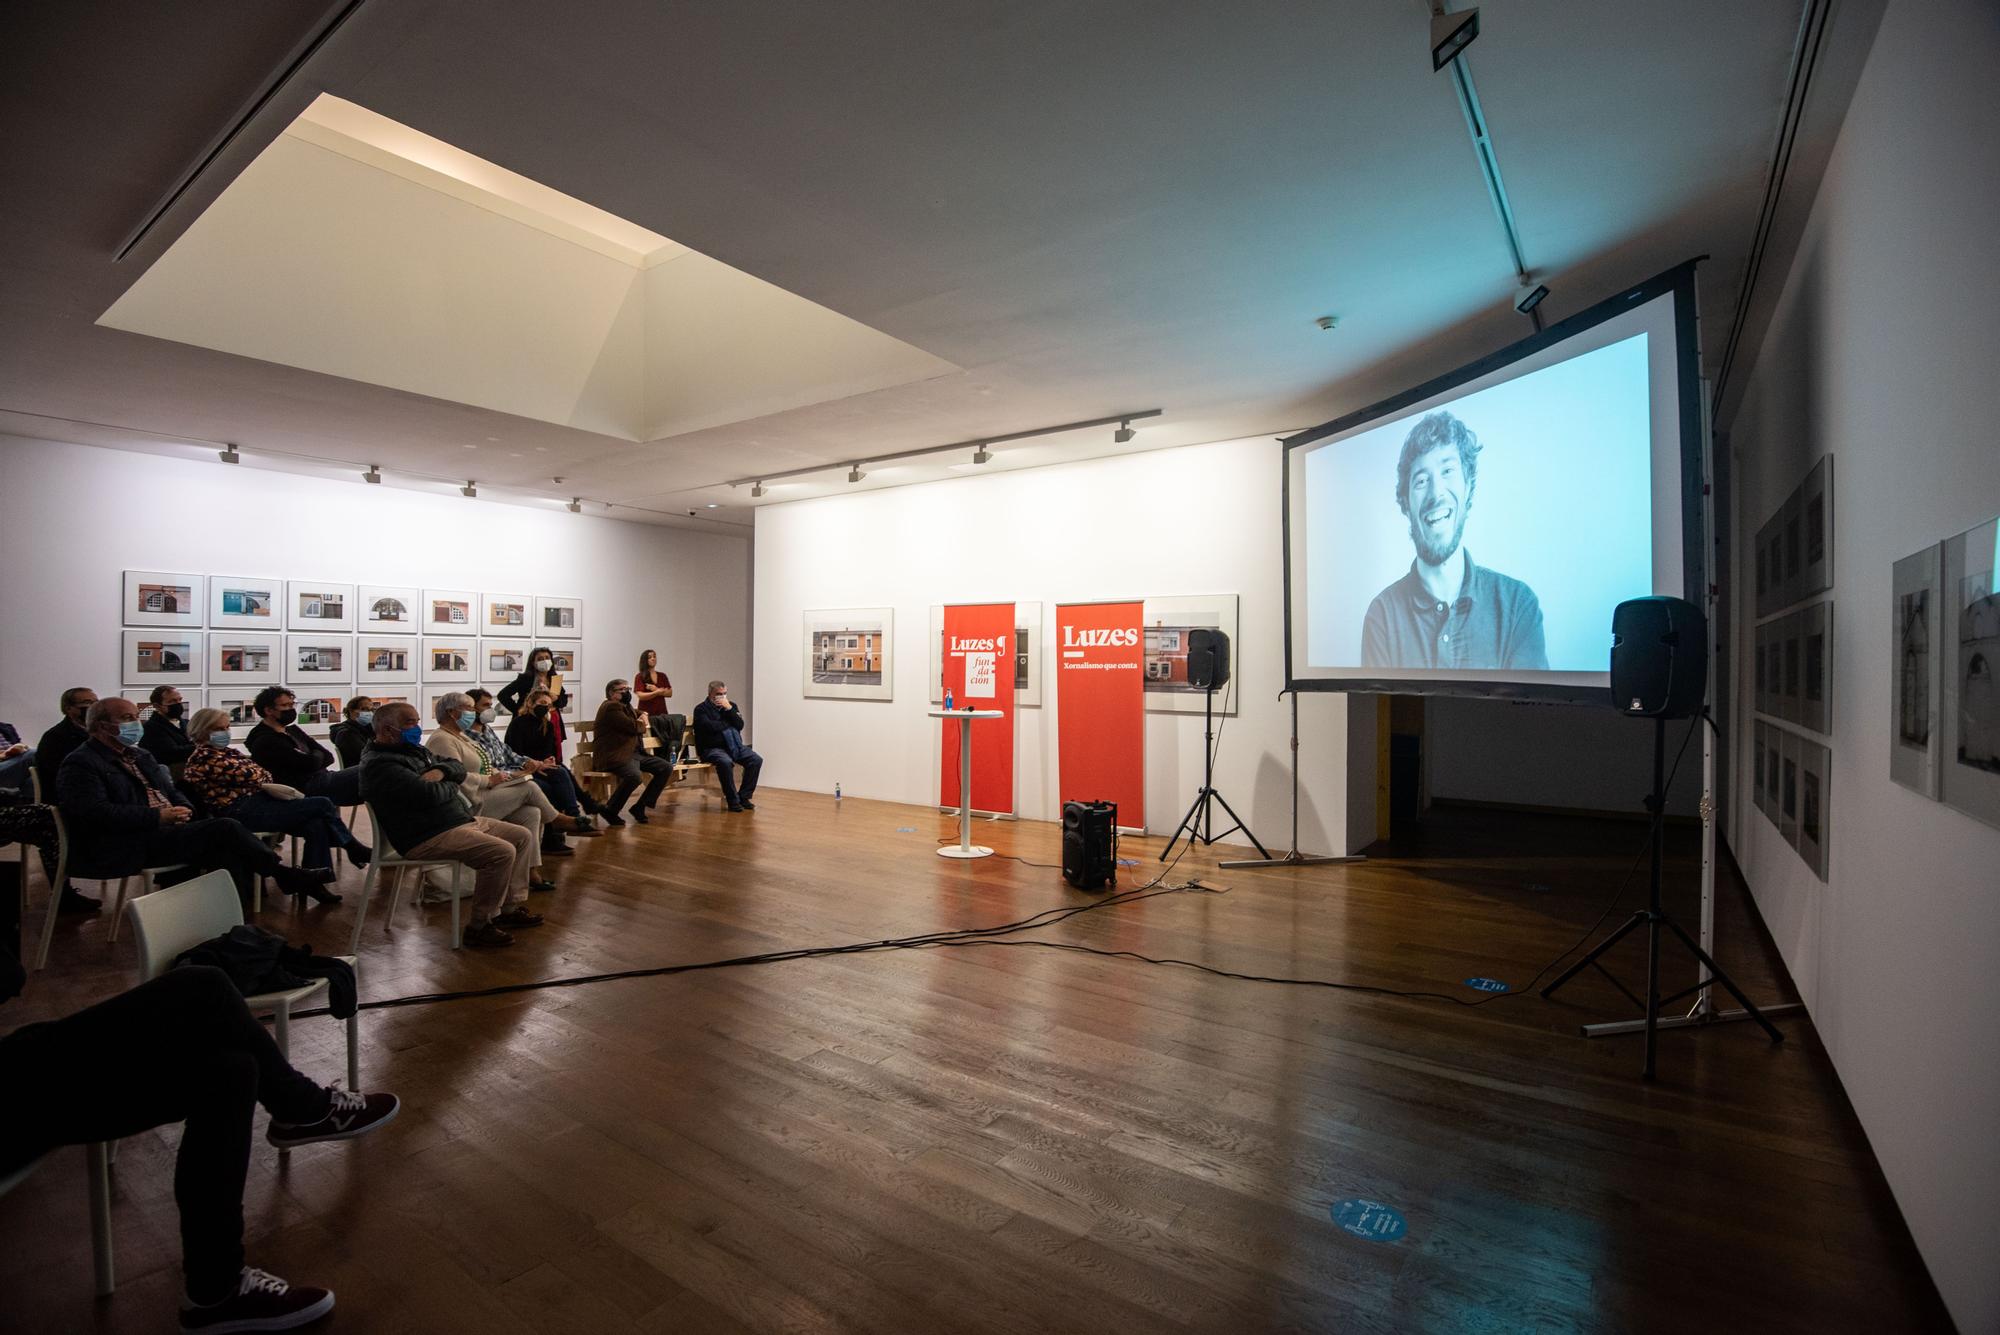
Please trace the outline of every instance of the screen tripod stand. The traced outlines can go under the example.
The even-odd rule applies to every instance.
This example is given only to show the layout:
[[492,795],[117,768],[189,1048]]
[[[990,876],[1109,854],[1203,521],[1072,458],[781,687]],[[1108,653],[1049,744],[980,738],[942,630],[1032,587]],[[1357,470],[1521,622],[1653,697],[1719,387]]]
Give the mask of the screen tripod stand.
[[[1649,841],[1650,879],[1648,907],[1641,910],[1540,992],[1546,999],[1587,967],[1603,968],[1597,961],[1632,931],[1644,927],[1647,933],[1648,959],[1644,1014],[1645,1043],[1643,1077],[1651,1080],[1655,1074],[1656,1040],[1661,1008],[1718,982],[1737,1000],[1747,1018],[1755,1020],[1776,1044],[1783,1041],[1783,1036],[1710,956],[1662,907],[1662,874],[1665,816],[1665,717],[1655,717],[1653,792],[1645,803],[1651,817]],[[1660,943],[1662,927],[1674,934],[1708,974],[1691,987],[1663,999],[1659,992]],[[1632,994],[1613,976],[1612,980],[1628,997]]]
[[1290,851],[1283,856],[1219,861],[1217,867],[1227,869],[1319,865],[1361,862],[1366,860],[1365,855],[1310,855],[1302,853],[1299,847],[1299,786],[1298,763],[1299,737],[1299,692],[1289,689],[1283,693],[1291,696],[1291,724],[1290,747],[1292,767],[1291,829],[1292,835]]
[[[1204,727],[1204,776],[1203,783],[1188,811],[1160,856],[1161,861],[1167,861],[1184,834],[1192,842],[1209,845],[1239,829],[1266,860],[1272,856],[1213,785],[1214,739],[1213,706],[1216,687],[1211,676],[1205,691]],[[1234,823],[1219,834],[1214,831],[1212,804],[1219,804]]]

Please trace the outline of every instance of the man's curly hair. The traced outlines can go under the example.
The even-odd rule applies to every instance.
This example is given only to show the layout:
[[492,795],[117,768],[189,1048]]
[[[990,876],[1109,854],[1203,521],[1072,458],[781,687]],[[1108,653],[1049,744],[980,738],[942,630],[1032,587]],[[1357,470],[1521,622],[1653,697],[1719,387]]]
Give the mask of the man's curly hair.
[[1409,480],[1413,463],[1428,451],[1448,445],[1456,446],[1467,482],[1466,501],[1469,505],[1476,487],[1477,459],[1483,448],[1472,431],[1447,410],[1426,414],[1411,430],[1402,447],[1397,474],[1397,501],[1403,513],[1409,515]]

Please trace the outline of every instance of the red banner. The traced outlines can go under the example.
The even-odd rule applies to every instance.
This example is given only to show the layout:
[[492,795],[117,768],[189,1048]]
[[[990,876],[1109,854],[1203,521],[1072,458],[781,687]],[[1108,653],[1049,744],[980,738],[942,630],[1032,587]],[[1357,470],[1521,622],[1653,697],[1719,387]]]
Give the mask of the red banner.
[[[971,808],[980,812],[1011,813],[1014,805],[1015,677],[1014,649],[1015,604],[947,606],[944,610],[943,684],[955,709],[1002,710],[1004,718],[974,720],[971,726],[972,764]],[[961,724],[944,719],[940,806],[959,807]]]
[[1118,824],[1130,828],[1144,827],[1144,669],[1143,602],[1058,605],[1055,647],[1059,761],[1058,801],[1112,801],[1118,805]]

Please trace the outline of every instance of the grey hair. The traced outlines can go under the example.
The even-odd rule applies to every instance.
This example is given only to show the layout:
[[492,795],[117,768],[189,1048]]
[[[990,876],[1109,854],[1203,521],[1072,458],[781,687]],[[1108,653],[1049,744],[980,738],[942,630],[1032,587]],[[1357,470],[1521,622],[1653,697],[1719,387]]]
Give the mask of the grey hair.
[[712,695],[719,689],[726,687],[726,682],[719,680],[711,680],[708,684],[708,693]]
[[86,714],[85,726],[87,730],[93,729],[107,718],[111,706],[115,703],[132,703],[124,700],[122,696],[113,695],[101,698],[89,707]]
[[465,692],[453,691],[442,695],[437,702],[435,712],[436,722],[443,723],[449,720],[455,720],[460,712],[470,706],[472,700]]

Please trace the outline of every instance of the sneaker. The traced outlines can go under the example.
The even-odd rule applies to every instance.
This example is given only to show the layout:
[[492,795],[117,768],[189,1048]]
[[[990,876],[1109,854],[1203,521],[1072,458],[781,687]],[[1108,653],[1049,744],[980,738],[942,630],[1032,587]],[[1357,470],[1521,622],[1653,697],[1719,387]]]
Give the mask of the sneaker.
[[[514,929],[540,926],[545,921],[542,915],[517,906],[495,916],[490,922],[506,929]],[[550,884],[549,889],[555,888]]]
[[317,1121],[301,1124],[290,1124],[273,1119],[267,1128],[266,1139],[271,1145],[287,1149],[307,1144],[357,1137],[374,1130],[394,1119],[399,1112],[400,1102],[396,1095],[389,1093],[366,1094],[333,1088],[329,1112]]
[[636,823],[643,825],[649,823],[648,808],[635,806],[630,811],[630,818]]
[[317,1320],[332,1310],[335,1296],[327,1289],[292,1285],[272,1274],[247,1266],[242,1269],[237,1293],[217,1303],[202,1306],[183,1299],[180,1328],[185,1335],[221,1335],[225,1333],[280,1331],[293,1329]]
[[514,937],[507,931],[490,920],[466,927],[463,932],[463,944],[468,946],[497,947],[511,946],[514,942]]
[[82,895],[72,888],[65,887],[60,898],[58,913],[64,915],[98,913],[103,905],[99,900]]

